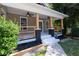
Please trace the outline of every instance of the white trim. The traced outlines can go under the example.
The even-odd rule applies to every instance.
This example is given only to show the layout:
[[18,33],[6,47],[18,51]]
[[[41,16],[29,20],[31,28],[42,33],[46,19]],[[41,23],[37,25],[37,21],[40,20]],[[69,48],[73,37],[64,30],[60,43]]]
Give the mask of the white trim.
[[52,12],[55,13],[56,13],[63,16],[64,17],[68,17],[68,15],[64,14],[59,12],[46,7],[42,6],[38,4],[37,3],[38,6],[51,12],[52,14]]
[[[24,16],[20,16],[20,28],[21,26],[21,18],[26,18],[27,23],[26,24],[28,27],[28,18]],[[21,28],[20,29],[21,31]]]
[[[46,24],[47,29],[46,28],[47,32],[49,27],[48,25],[50,24]],[[46,23],[48,22],[50,20],[46,20]]]
[[35,37],[34,39],[24,40],[18,42],[17,44],[21,44],[31,42],[36,40]]
[[[16,3],[0,3],[3,5],[7,7],[8,8],[9,7],[20,10],[32,12],[44,15],[58,18],[58,19],[62,19],[66,17],[68,17],[68,15],[58,12],[54,10],[52,10],[48,8],[34,3],[29,3],[31,4],[27,3],[26,4],[22,3],[18,3],[20,4]],[[11,11],[12,12],[10,9],[8,12]]]

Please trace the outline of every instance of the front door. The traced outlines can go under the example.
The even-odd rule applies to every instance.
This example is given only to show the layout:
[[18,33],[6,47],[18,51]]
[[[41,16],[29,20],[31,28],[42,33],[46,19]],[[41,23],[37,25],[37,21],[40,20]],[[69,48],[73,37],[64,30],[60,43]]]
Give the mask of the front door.
[[43,33],[43,20],[40,20],[39,23],[39,27],[42,31]]

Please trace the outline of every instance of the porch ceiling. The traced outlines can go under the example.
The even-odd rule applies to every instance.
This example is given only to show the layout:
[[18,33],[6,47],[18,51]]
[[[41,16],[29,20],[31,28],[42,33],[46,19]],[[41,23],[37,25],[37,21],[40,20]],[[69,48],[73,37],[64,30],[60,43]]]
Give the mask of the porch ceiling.
[[64,17],[68,17],[69,16],[62,13],[52,10],[46,7],[41,6],[37,4],[31,3],[0,3],[5,6],[6,6],[6,7],[8,11],[8,12],[12,13],[10,12],[15,13],[22,15],[26,15],[27,11],[34,13],[38,13],[42,15],[56,17],[54,18],[63,19]]
[[[8,13],[17,14],[22,16],[26,16],[26,15],[28,11],[23,10],[15,8],[9,7],[7,7],[7,11]],[[41,20],[42,19],[47,19],[47,16],[45,15],[39,14]],[[29,12],[29,13],[34,15],[35,17],[35,13],[33,12]]]

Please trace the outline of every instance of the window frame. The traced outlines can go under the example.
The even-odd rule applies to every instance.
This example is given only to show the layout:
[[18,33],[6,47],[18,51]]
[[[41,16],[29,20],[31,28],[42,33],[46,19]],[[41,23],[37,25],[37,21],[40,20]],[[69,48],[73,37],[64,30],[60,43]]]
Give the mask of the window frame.
[[[22,27],[21,22],[21,18],[26,18],[26,28],[28,25],[28,18],[25,16],[20,16],[20,27]],[[20,29],[21,31],[21,28]]]
[[28,26],[28,18],[24,16],[20,16],[20,27],[21,25],[21,18],[26,18],[26,26]]

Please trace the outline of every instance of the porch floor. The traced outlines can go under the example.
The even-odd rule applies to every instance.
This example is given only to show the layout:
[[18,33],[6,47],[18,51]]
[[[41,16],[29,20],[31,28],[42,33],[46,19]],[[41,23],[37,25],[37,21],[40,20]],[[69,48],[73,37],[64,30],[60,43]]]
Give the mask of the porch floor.
[[25,39],[28,39],[26,40],[36,37],[32,34],[21,33],[20,35],[19,33],[19,39],[20,41]]
[[[36,38],[31,38],[29,39],[19,39],[17,50],[21,50],[34,46],[41,44],[37,42],[36,43]],[[51,36],[46,33],[41,33],[41,37],[44,37],[49,36]],[[50,38],[52,37],[48,37]],[[43,39],[42,38],[42,40],[43,40]],[[53,42],[54,42],[54,41],[53,40]]]
[[[20,34],[19,36],[19,40],[18,44],[26,43],[35,41],[37,39],[32,35]],[[43,33],[42,31],[41,36],[41,37],[45,36],[49,36],[48,33]],[[55,33],[55,35],[56,35],[58,36],[63,34],[59,33]]]

